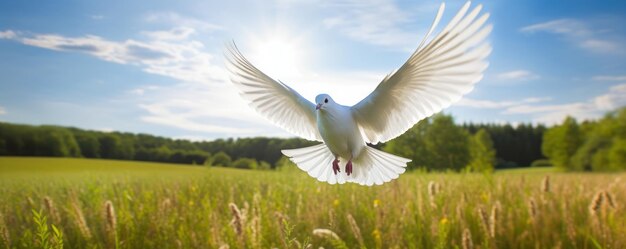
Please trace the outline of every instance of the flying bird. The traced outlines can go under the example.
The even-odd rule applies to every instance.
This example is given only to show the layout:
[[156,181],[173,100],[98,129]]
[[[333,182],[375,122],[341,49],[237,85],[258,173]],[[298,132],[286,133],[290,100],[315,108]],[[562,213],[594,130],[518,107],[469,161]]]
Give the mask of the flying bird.
[[406,165],[410,160],[378,150],[367,145],[388,141],[401,135],[419,121],[436,113],[449,106],[471,91],[476,83],[482,79],[483,73],[488,66],[486,59],[492,47],[485,40],[493,28],[487,23],[489,13],[479,15],[482,9],[481,4],[469,11],[471,2],[467,2],[438,34],[429,39],[440,20],[445,8],[442,3],[430,29],[415,51],[399,69],[387,75],[372,93],[352,107],[338,104],[329,94],[319,94],[312,103],[287,85],[270,77],[258,69],[245,58],[233,42],[228,47],[226,55],[232,83],[238,88],[240,94],[252,108],[280,127],[303,138],[323,142],[317,145],[281,151],[300,168],[316,179],[330,184],[351,182],[363,185],[379,185],[397,178],[405,171]]

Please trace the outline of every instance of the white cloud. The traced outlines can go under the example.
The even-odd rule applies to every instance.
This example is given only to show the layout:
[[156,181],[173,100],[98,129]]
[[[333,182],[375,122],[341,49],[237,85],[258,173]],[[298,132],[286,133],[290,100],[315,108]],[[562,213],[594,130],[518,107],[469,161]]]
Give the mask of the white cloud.
[[208,85],[182,83],[172,86],[162,87],[145,93],[139,101],[139,107],[147,112],[139,117],[144,122],[177,128],[183,130],[224,137],[256,136],[260,134],[270,134],[282,136],[288,136],[288,134],[273,126],[262,117],[252,111],[238,95],[232,84]]
[[478,100],[465,97],[454,105],[460,106],[476,108],[487,109],[499,109],[531,103],[536,103],[543,102],[551,100],[551,98],[544,97],[538,98],[539,97],[527,98],[522,100],[516,101],[500,101],[482,100]]
[[3,115],[7,113],[6,109],[4,107],[0,106],[0,115]]
[[626,75],[599,75],[592,77],[592,80],[599,81],[626,81]]
[[[222,66],[216,65],[214,55],[204,51],[203,43],[185,38],[194,31],[189,28],[180,28],[166,31],[150,32],[146,33],[150,39],[143,41],[129,39],[124,41],[112,41],[93,35],[88,35],[77,37],[67,37],[56,34],[46,34],[18,35],[10,30],[3,32],[11,35],[5,35],[4,39],[13,39],[27,45],[59,51],[78,52],[90,55],[106,61],[123,64],[129,64],[141,67],[146,72],[161,75],[188,82],[209,83],[215,81],[223,81],[227,76]],[[169,39],[161,39],[165,37]]]
[[547,32],[559,34],[578,36],[588,36],[592,33],[589,29],[586,24],[581,21],[573,19],[560,19],[537,24],[526,26],[521,29],[522,32]]
[[225,29],[222,26],[212,23],[207,22],[202,20],[181,15],[175,12],[154,12],[145,16],[144,20],[151,23],[166,23],[169,25],[188,27],[198,30],[205,31],[212,31]]
[[17,35],[14,31],[10,30],[5,30],[7,31],[0,31],[0,39],[14,39]]
[[[336,29],[352,39],[378,45],[394,47],[398,47],[402,49],[414,47],[418,33],[414,30],[409,30],[406,26],[412,19],[409,11],[401,8],[393,1],[389,0],[383,0],[363,1],[354,0],[331,4],[327,5],[335,10],[337,14],[332,17],[327,18],[323,21],[326,27],[332,29]],[[433,7],[433,13],[436,13],[436,7]]]
[[148,85],[150,86],[145,86],[133,89],[128,92],[134,95],[142,96],[148,91],[152,91],[157,90],[161,87],[156,86]]
[[497,78],[501,80],[523,81],[538,79],[540,78],[540,76],[527,70],[513,70],[515,71],[510,71],[501,73],[497,75]]
[[596,27],[590,23],[581,20],[565,18],[567,19],[559,19],[527,26],[520,29],[521,32],[527,33],[544,32],[556,34],[564,36],[566,39],[580,47],[589,51],[599,53],[617,53],[624,54],[625,49],[621,42],[605,37],[599,37],[605,35],[601,32],[596,30],[605,30],[600,27]]
[[195,33],[195,31],[193,28],[185,27],[178,27],[170,30],[164,31],[147,31],[141,32],[145,35],[155,40],[173,40],[177,41],[184,40],[188,39],[189,36]]
[[580,119],[595,119],[601,117],[605,113],[619,107],[626,105],[626,84],[621,84],[610,87],[608,91],[602,95],[596,96],[586,101],[561,104],[545,105],[518,105],[507,108],[503,113],[506,114],[527,114],[533,116],[533,121],[539,123],[554,124],[559,123],[567,116],[571,116]]

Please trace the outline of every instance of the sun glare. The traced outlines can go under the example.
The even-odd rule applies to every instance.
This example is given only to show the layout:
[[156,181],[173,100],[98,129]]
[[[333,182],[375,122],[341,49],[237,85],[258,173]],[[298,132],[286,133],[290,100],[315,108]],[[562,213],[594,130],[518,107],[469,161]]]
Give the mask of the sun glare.
[[259,67],[263,71],[267,73],[271,77],[275,79],[285,79],[297,77],[301,75],[299,69],[302,58],[302,47],[294,40],[289,40],[279,36],[275,36],[268,39],[260,40],[255,45],[253,55],[253,63]]

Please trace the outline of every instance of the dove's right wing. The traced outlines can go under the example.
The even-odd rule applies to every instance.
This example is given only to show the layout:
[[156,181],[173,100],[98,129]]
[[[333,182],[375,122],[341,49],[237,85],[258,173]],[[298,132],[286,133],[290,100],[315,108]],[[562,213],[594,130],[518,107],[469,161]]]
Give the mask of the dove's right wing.
[[248,100],[251,107],[278,126],[294,134],[309,140],[322,141],[316,124],[315,105],[311,102],[307,100],[294,90],[281,82],[276,81],[271,78],[252,65],[239,51],[233,42],[228,48],[228,68],[231,73],[231,81],[238,87],[240,94],[244,99]]
[[481,9],[480,5],[468,13],[469,3],[468,1],[443,30],[429,42],[425,42],[437,25],[443,12],[443,3],[430,30],[418,48],[401,68],[386,77],[370,95],[352,107],[353,116],[357,122],[366,141],[370,143],[385,142],[402,134],[420,120],[440,111],[458,100],[473,89],[475,83],[479,81],[488,65],[485,59],[491,51],[491,47],[485,40],[492,28],[491,24],[484,26],[489,16],[488,14],[478,15]]

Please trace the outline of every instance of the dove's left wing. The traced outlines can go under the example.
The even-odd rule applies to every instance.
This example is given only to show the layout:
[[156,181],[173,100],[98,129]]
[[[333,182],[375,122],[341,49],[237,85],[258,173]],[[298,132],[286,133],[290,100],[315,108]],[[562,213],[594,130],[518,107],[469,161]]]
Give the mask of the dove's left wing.
[[402,134],[420,120],[440,111],[458,100],[465,94],[471,91],[475,83],[479,81],[488,65],[485,59],[491,51],[490,45],[483,41],[492,29],[491,25],[483,26],[487,20],[489,15],[485,14],[477,18],[481,9],[480,5],[466,15],[469,7],[469,1],[439,34],[424,46],[424,44],[438,23],[443,12],[444,5],[442,4],[430,30],[418,48],[400,69],[386,77],[371,94],[351,108],[354,117],[366,141],[370,143],[385,142]]
[[294,90],[281,82],[276,81],[271,78],[252,65],[239,51],[233,42],[228,48],[228,68],[231,73],[231,80],[238,88],[241,96],[245,99],[249,101],[249,105],[265,117],[280,127],[294,134],[307,139],[320,141],[322,140],[316,125],[315,106],[313,103],[307,100]]

